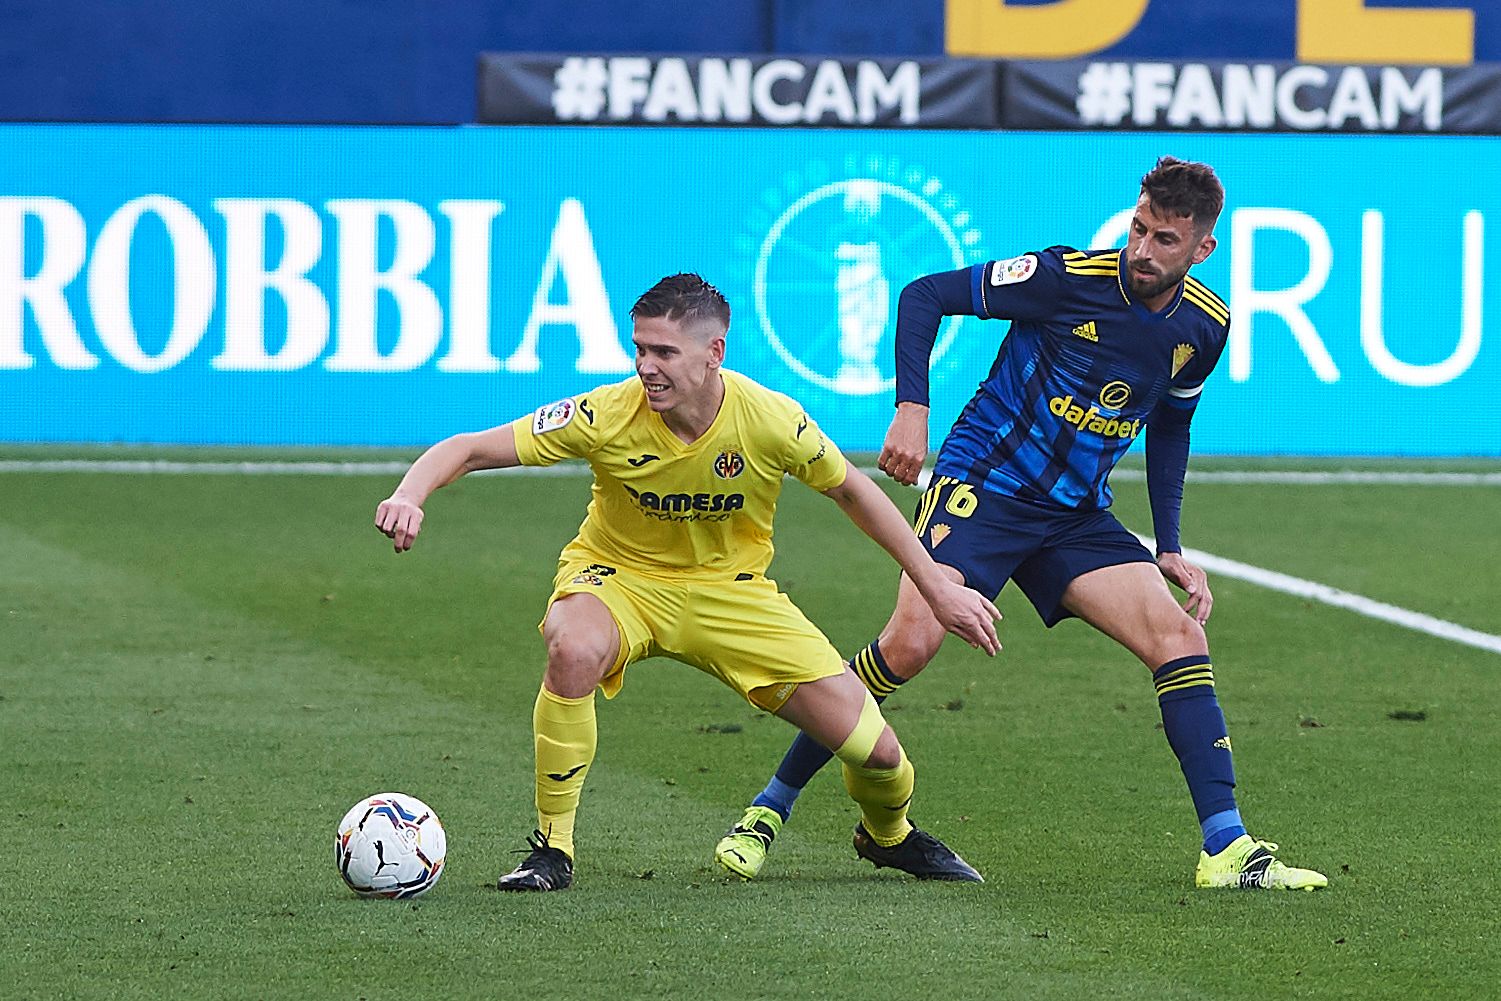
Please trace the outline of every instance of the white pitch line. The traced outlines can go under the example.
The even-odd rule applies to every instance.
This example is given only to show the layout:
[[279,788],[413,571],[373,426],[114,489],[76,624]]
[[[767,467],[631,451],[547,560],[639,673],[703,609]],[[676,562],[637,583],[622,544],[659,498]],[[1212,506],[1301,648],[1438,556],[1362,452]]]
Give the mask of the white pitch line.
[[[1501,654],[1501,637],[1328,586],[1189,548],[1184,555],[1209,571],[1283,593],[1305,598],[1478,649]],[[154,474],[291,475],[401,475],[410,465],[403,461],[332,462],[320,461],[262,462],[67,459],[63,460],[0,460],[0,473],[67,472]],[[1196,482],[1297,484],[1360,483],[1444,485],[1501,485],[1501,473],[1390,472],[1224,471],[1189,474]],[[548,467],[528,467],[494,472],[504,475],[542,475],[583,476],[589,468],[575,463]],[[1140,470],[1118,470],[1113,476],[1134,481],[1145,477]],[[932,476],[926,469],[919,477],[918,488],[926,489]],[[868,475],[880,475],[875,467],[861,467]],[[1150,548],[1153,539],[1138,535]]]
[[[1224,470],[1220,471],[1189,471],[1187,481],[1196,484],[1284,485],[1307,486],[1342,485],[1487,486],[1501,486],[1501,472],[1368,471],[1354,470],[1319,471],[1279,470]],[[1111,482],[1145,483],[1146,471],[1135,469],[1116,469],[1110,475]],[[919,474],[916,486],[924,491],[931,484],[932,472],[925,470]],[[879,474],[878,469],[866,467],[864,471],[871,475]]]
[[[1248,582],[1279,592],[1316,601],[1433,636],[1501,655],[1501,636],[1485,633],[1422,613],[1377,601],[1355,593],[1193,549],[1183,549],[1184,557],[1213,573]],[[1155,540],[1136,532],[1138,538],[1151,550]]]
[[[1234,484],[1305,485],[1426,485],[1449,486],[1501,486],[1501,472],[1486,472],[1364,471],[1358,470],[1314,471],[1282,470],[1212,470],[1208,471],[1188,471],[1187,480],[1192,483]],[[1111,479],[1120,482],[1144,482],[1146,478],[1144,470],[1113,470]]]

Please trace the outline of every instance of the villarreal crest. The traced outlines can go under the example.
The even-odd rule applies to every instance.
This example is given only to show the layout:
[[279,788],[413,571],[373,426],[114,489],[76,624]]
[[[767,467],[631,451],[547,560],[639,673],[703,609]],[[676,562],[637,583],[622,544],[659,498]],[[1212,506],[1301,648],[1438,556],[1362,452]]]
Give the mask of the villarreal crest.
[[738,476],[745,470],[745,460],[742,454],[736,449],[726,449],[718,454],[714,462],[713,468],[716,475],[723,479],[730,479]]

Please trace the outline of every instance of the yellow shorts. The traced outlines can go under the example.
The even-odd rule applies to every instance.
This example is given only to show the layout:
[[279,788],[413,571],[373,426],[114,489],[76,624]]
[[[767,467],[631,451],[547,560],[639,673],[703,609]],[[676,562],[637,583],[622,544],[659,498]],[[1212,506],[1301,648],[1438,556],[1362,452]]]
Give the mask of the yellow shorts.
[[667,656],[713,675],[758,707],[776,712],[799,684],[841,674],[845,663],[830,642],[770,580],[760,575],[746,580],[673,580],[601,563],[570,559],[560,562],[548,606],[566,594],[585,593],[596,595],[611,612],[621,636],[621,648],[599,687],[611,699],[621,690],[625,667],[652,656]]

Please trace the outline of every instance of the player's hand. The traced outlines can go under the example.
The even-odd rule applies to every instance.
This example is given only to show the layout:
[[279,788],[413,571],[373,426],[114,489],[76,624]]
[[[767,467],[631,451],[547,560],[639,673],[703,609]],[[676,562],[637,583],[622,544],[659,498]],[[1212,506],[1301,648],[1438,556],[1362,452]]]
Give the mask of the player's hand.
[[945,580],[941,589],[929,603],[936,618],[950,632],[955,634],[975,648],[983,650],[992,657],[1002,649],[994,623],[1003,617],[993,603],[978,592],[957,582]]
[[420,530],[424,514],[420,505],[398,494],[394,494],[379,504],[375,516],[375,527],[394,542],[394,548],[397,553],[405,552],[411,548]]
[[927,453],[929,407],[905,401],[899,405],[888,431],[878,462],[879,468],[900,483],[911,486],[916,483]]
[[1182,607],[1202,625],[1209,620],[1213,603],[1213,597],[1208,584],[1206,571],[1185,559],[1180,553],[1164,553],[1157,556],[1157,565],[1166,579],[1184,590],[1187,595]]

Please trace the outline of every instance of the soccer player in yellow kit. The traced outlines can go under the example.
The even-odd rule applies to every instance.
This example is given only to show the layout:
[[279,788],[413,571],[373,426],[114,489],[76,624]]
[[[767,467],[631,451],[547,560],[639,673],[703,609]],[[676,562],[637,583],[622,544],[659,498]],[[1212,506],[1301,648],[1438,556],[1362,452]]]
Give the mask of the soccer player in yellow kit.
[[980,881],[980,875],[944,844],[907,821],[914,769],[870,694],[831,645],[765,574],[772,557],[773,516],[785,473],[834,499],[849,518],[897,559],[947,629],[992,655],[999,649],[994,622],[1000,615],[986,598],[942,574],[886,495],[845,459],[794,401],[722,366],[730,315],[724,296],[695,274],[666,277],[641,297],[631,311],[638,377],[558,401],[509,424],[444,440],[423,453],[376,512],[375,525],[404,552],[421,529],[422,505],[433,491],[474,469],[550,464],[570,456],[588,460],[594,472],[592,498],[577,537],[564,548],[542,628],[548,662],[534,710],[537,824],[526,860],[497,882],[501,890],[551,891],[569,887],[573,874],[575,813],[596,745],[594,688],[616,696],[629,664],[658,654],[682,661],[720,679],[755,705],[787,720],[833,751],[843,764],[846,788],[861,809],[854,844],[861,857],[923,878]]

